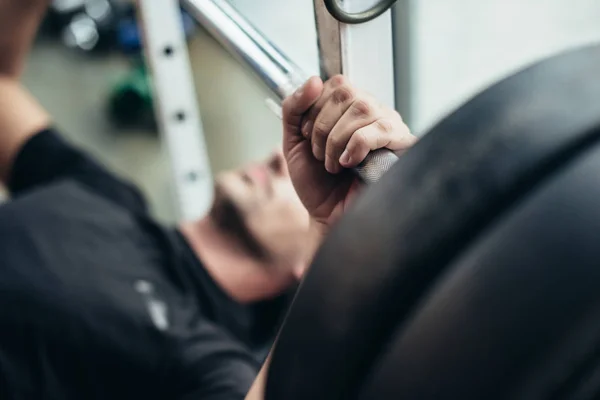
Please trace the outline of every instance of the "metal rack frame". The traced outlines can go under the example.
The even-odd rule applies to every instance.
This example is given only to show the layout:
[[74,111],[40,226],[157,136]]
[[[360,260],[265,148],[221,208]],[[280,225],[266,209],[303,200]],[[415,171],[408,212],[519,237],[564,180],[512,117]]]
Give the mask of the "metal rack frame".
[[204,134],[184,32],[182,25],[180,6],[178,0],[138,0],[138,16],[144,37],[144,54],[151,73],[154,96],[154,105],[162,140],[165,145],[170,161],[174,194],[178,206],[177,214],[181,220],[191,220],[202,217],[209,211],[214,195],[213,182]]
[[[155,93],[155,108],[171,162],[179,214],[182,219],[198,218],[208,212],[213,196],[213,186],[198,104],[195,96],[192,72],[180,18],[178,0],[138,0],[140,20],[143,27],[146,59],[150,67]],[[322,12],[324,8],[322,0],[315,0],[315,17],[319,25],[327,24],[328,29],[318,29],[323,71],[326,76],[326,63],[333,60],[354,85],[373,94],[385,105],[395,106],[393,38],[391,10],[387,11],[377,19],[361,24],[348,25],[340,23]],[[181,4],[207,31],[245,66],[253,71],[273,93],[274,99],[267,99],[276,113],[278,104],[309,76],[257,30],[225,0],[181,0]],[[344,0],[344,8],[353,12],[368,8],[373,0]],[[336,48],[327,45],[332,39],[332,33]]]

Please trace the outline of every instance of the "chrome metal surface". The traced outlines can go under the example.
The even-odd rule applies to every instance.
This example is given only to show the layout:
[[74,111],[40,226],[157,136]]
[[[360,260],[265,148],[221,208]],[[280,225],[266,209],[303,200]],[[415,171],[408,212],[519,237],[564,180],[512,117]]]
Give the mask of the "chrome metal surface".
[[289,95],[309,77],[281,51],[270,42],[259,32],[225,0],[182,0],[182,4],[189,13],[223,46],[243,63],[247,65],[269,88],[277,96],[278,100],[282,100]]
[[317,33],[317,42],[320,56],[319,58],[320,74],[323,79],[327,79],[343,72],[342,61],[342,52],[341,37],[340,22],[333,18],[325,6],[323,0],[313,0],[315,18]]

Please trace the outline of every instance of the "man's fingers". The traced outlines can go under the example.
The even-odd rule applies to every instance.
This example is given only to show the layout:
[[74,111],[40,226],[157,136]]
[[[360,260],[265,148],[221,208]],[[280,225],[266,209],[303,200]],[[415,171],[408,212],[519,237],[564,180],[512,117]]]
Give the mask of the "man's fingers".
[[359,129],[353,134],[339,159],[339,162],[343,167],[348,168],[354,167],[362,162],[370,151],[386,146],[389,142],[389,138],[384,135],[375,124],[371,124]]
[[306,118],[310,120],[315,121],[317,117],[321,111],[323,107],[328,100],[335,88],[339,87],[347,82],[346,78],[341,75],[337,75],[323,83],[322,92],[321,96],[314,104],[308,112]]
[[320,140],[322,139],[317,139],[317,143],[313,142],[315,130],[315,122],[321,113],[324,107],[328,102],[334,90],[338,87],[346,83],[346,79],[341,75],[338,75],[325,82],[323,88],[321,96],[308,111],[305,117],[305,124],[302,131],[305,138],[311,141],[314,156],[318,159],[322,161],[324,160],[325,143]]
[[330,147],[329,139],[333,129],[340,121],[343,117],[345,113],[352,105],[355,100],[355,91],[349,84],[343,84],[334,89],[315,120],[311,136],[311,141],[313,148],[313,153],[316,158],[321,161],[326,160],[327,147]]
[[319,77],[313,77],[306,81],[293,95],[287,97],[282,104],[282,115],[284,130],[288,133],[300,134],[300,125],[304,115],[310,108],[317,101],[321,95],[323,90],[323,83]]
[[307,81],[296,93],[285,100],[283,106],[285,148],[289,150],[304,140],[306,150],[311,151],[315,159],[325,162],[325,169],[331,173],[337,173],[343,168],[355,167],[362,162],[369,152],[384,147],[397,152],[412,146],[416,140],[410,133],[399,114],[393,109],[381,106],[376,100],[352,87],[343,76],[338,75],[323,83],[320,78],[314,77]]
[[387,148],[393,151],[398,152],[406,149],[412,146],[416,141],[416,137],[412,135],[404,123],[396,121],[394,115],[377,119],[376,121],[364,127],[359,129],[353,134],[339,160],[340,164],[346,168],[354,167],[361,163],[370,151],[382,148]]
[[327,139],[326,149],[325,166],[326,170],[332,173],[339,173],[342,167],[339,162],[340,157],[352,136],[356,131],[374,122],[377,118],[381,116],[381,110],[365,95],[361,95],[355,99],[331,131]]

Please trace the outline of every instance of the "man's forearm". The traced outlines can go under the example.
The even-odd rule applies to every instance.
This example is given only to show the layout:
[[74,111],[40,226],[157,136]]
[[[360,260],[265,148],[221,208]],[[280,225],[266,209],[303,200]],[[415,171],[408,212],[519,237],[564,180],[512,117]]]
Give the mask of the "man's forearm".
[[49,125],[50,117],[46,112],[19,82],[20,76],[24,68],[25,62],[40,23],[48,7],[50,0],[0,0],[0,181],[6,182],[10,173],[16,155],[26,141],[37,132]]
[[258,375],[249,391],[246,396],[244,400],[263,400],[265,391],[267,376],[267,372],[270,362],[270,355],[263,365]]
[[11,172],[13,163],[19,151],[29,138],[50,125],[50,117],[44,109],[29,93],[20,83],[13,79],[0,77],[0,182],[6,182]]
[[[326,236],[329,228],[311,219],[309,227],[309,232],[307,236],[307,244],[305,256],[307,265],[311,264],[313,258]],[[270,362],[270,354],[269,356],[263,365],[259,373],[247,395],[245,400],[264,400],[264,394],[267,378],[267,372]]]

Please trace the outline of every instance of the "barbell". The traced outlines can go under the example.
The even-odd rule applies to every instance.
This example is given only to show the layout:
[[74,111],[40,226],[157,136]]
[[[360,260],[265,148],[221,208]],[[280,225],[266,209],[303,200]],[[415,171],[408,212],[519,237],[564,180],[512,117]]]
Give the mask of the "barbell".
[[600,397],[600,45],[578,48],[537,63],[483,91],[436,125],[416,146],[406,153],[378,182],[368,187],[329,234],[302,282],[272,352],[266,387],[266,400],[403,399],[588,399]]

